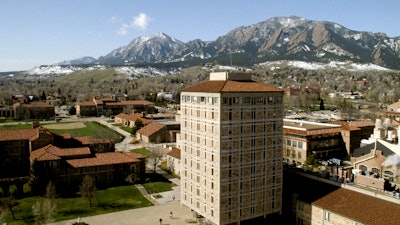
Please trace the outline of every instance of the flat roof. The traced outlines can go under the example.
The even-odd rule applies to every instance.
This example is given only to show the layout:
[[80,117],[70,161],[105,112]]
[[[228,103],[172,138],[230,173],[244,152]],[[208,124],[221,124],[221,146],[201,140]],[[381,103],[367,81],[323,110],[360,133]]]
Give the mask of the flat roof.
[[296,129],[301,130],[312,130],[325,129],[338,128],[342,125],[323,123],[313,122],[301,120],[295,120],[285,119],[284,118],[283,123],[284,128]]

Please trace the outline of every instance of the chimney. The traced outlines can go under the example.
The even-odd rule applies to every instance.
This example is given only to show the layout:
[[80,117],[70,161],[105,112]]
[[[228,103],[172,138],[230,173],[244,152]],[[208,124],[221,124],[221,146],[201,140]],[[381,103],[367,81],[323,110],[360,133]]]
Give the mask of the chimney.
[[32,122],[32,128],[36,128],[40,127],[40,121],[39,120],[35,120],[33,121]]

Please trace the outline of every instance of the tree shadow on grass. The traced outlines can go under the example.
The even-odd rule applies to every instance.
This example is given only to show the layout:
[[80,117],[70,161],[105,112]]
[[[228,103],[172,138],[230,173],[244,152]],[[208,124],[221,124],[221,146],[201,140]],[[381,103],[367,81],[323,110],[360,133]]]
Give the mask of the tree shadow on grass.
[[146,173],[145,176],[145,182],[143,183],[159,182],[166,182],[171,183],[168,179],[163,176],[163,175],[155,173]]

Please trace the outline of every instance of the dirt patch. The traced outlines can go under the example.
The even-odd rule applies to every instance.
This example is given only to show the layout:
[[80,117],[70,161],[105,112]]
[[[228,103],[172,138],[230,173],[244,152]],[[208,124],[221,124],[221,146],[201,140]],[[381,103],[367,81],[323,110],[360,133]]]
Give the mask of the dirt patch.
[[84,123],[82,122],[76,122],[72,123],[60,123],[44,125],[42,126],[49,129],[61,129],[59,130],[66,129],[77,129],[86,127]]

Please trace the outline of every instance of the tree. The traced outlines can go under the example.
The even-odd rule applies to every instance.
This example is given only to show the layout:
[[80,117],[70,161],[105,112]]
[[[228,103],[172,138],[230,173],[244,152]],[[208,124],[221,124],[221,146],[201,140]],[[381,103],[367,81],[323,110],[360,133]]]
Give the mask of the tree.
[[55,201],[56,195],[56,189],[54,184],[50,181],[47,186],[45,195],[43,201],[38,201],[32,206],[32,210],[35,220],[35,224],[38,225],[48,224],[49,223],[54,222],[56,213],[56,206],[57,206]]
[[322,98],[320,101],[320,110],[325,110],[324,102]]
[[0,200],[2,207],[2,208],[11,213],[12,217],[14,220],[16,219],[14,211],[14,208],[20,204],[17,202],[15,197],[13,193],[11,193],[6,197],[0,199]]
[[44,89],[42,92],[41,99],[42,101],[46,100],[46,95]]
[[134,123],[134,126],[132,130],[132,134],[135,135],[137,131],[138,130],[142,128],[144,126],[142,120],[138,119],[136,119]]
[[71,106],[69,110],[69,115],[75,115],[76,114],[76,110],[75,106]]
[[92,206],[92,202],[95,197],[96,188],[94,178],[88,175],[86,175],[83,179],[83,180],[80,186],[80,193],[81,197],[87,200],[88,200],[90,207]]
[[149,156],[149,157],[152,161],[153,168],[153,172],[156,173],[156,169],[158,164],[162,159],[164,155],[164,154],[160,149],[156,149],[156,148],[152,150],[151,149]]

